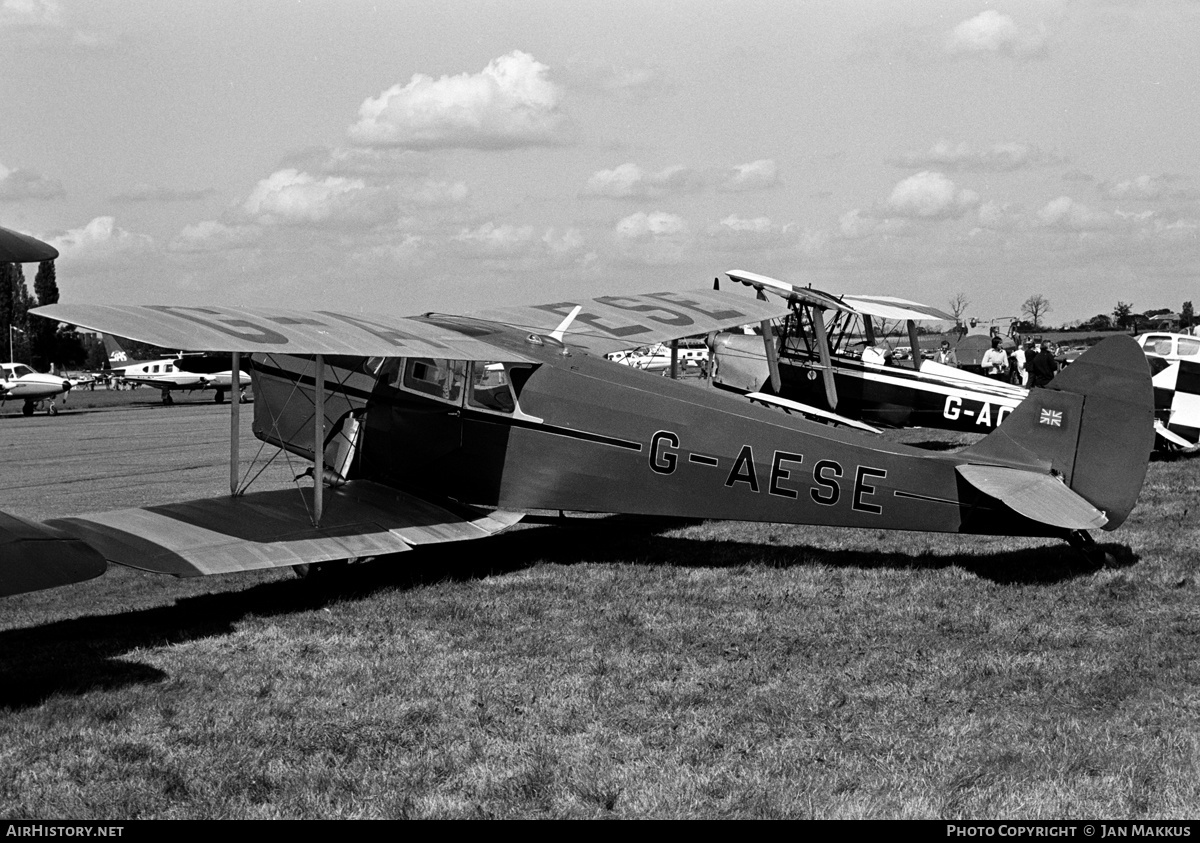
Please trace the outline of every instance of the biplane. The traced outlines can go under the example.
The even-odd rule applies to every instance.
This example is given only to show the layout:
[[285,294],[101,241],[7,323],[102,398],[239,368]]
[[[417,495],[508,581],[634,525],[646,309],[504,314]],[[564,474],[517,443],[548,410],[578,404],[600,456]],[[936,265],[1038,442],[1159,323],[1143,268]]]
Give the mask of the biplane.
[[[917,322],[955,318],[929,306],[893,297],[845,295],[841,297],[736,269],[726,274],[733,280],[757,289],[759,296],[774,295],[789,301],[792,311],[775,329],[754,337],[725,332],[714,337],[714,386],[751,395],[765,402],[791,406],[802,411],[829,413],[883,427],[920,427],[986,434],[1000,425],[1030,393],[1028,389],[923,358],[915,350],[919,348]],[[1161,449],[1195,449],[1200,438],[1200,377],[1200,364],[1179,363],[1165,369],[1161,361],[1149,361],[1154,386],[1156,446]],[[913,352],[907,360],[856,352],[854,342],[869,349],[881,342],[881,324],[904,325]],[[978,348],[988,345],[989,333],[978,334],[985,341]]]
[[505,530],[531,511],[599,512],[978,534],[1059,537],[1090,556],[1099,552],[1088,531],[1117,529],[1134,507],[1145,475],[1151,443],[1152,391],[1145,358],[1129,337],[1103,342],[1012,412],[1003,427],[964,451],[936,454],[772,409],[691,381],[667,379],[611,362],[603,355],[750,323],[765,324],[790,312],[789,305],[711,290],[616,296],[497,309],[465,316],[431,313],[410,318],[258,308],[56,304],[34,310],[40,316],[157,345],[231,353],[234,374],[247,367],[254,381],[253,430],[258,438],[311,465],[294,489],[251,491],[239,473],[240,405],[231,402],[230,494],[211,499],[37,521],[0,516],[0,593],[13,593],[94,577],[109,562],[186,577],[402,553],[424,545],[480,538]]

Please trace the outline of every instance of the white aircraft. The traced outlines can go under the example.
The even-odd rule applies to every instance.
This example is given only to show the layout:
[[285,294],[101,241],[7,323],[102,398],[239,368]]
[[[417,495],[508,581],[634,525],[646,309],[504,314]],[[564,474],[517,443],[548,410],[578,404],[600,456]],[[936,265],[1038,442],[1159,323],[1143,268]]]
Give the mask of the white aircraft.
[[[611,353],[605,356],[611,361],[647,371],[665,372],[671,368],[672,346],[666,343],[659,343],[653,346],[643,346],[628,350]],[[681,367],[700,367],[703,362],[709,360],[709,347],[703,338],[684,338],[675,342],[677,363]]]
[[[151,360],[130,360],[128,354],[115,337],[105,334],[103,338],[108,353],[110,371],[127,383],[150,386],[161,390],[163,404],[173,404],[172,391],[191,391],[211,388],[215,390],[214,401],[221,404],[232,387],[232,370],[205,372],[211,359],[199,354],[191,355],[180,353],[174,357]],[[245,373],[239,373],[239,382],[241,390],[250,385],[250,377]],[[242,402],[246,400],[245,395],[239,389],[239,397]]]
[[23,400],[22,414],[29,416],[44,402],[48,402],[47,411],[53,416],[59,411],[53,400],[54,396],[67,393],[73,386],[69,380],[58,376],[38,373],[26,364],[11,362],[0,364],[0,404],[13,400]]

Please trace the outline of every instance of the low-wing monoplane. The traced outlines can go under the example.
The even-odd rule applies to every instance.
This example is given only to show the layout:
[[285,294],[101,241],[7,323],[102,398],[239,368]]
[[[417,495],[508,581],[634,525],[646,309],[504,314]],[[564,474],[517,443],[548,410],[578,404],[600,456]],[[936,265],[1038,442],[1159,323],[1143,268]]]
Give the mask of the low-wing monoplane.
[[70,379],[56,375],[38,373],[26,364],[9,362],[0,365],[0,404],[10,401],[22,401],[22,414],[28,416],[33,415],[38,406],[45,403],[50,414],[57,414],[58,409],[53,399],[59,395],[68,393],[73,385]]
[[[109,372],[126,383],[160,389],[163,405],[173,404],[172,392],[213,389],[215,403],[223,403],[227,393],[232,389],[233,377],[230,369],[231,361],[228,355],[185,354],[179,353],[172,357],[139,359],[131,358],[116,336],[105,333],[102,338],[108,355]],[[250,377],[242,372],[239,376],[239,397],[244,401],[244,389],[250,385]]]
[[35,522],[10,516],[0,517],[0,594],[46,586],[48,559],[64,583],[76,567],[83,578],[106,561],[184,577],[390,554],[426,544],[484,537],[509,527],[527,511],[563,510],[962,533],[1061,537],[1090,555],[1097,552],[1088,529],[1115,530],[1133,510],[1143,481],[1152,440],[1152,389],[1144,355],[1129,338],[1114,338],[1096,347],[1010,414],[1003,427],[964,451],[937,454],[790,415],[693,382],[658,377],[605,360],[606,353],[776,318],[791,311],[785,304],[704,290],[562,301],[542,306],[501,308],[464,317],[436,314],[405,318],[221,307],[54,305],[32,311],[41,316],[164,346],[231,352],[235,374],[246,364],[254,380],[253,430],[258,438],[313,464],[296,489],[249,491],[238,474],[239,404],[231,403],[230,496]]

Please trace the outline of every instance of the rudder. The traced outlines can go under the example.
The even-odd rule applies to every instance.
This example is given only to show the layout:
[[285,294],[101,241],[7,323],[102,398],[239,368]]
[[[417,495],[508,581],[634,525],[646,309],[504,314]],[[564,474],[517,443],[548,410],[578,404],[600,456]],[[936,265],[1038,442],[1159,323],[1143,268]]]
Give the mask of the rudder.
[[1107,515],[1106,531],[1121,525],[1135,505],[1144,480],[1154,440],[1154,400],[1149,366],[1139,345],[1130,337],[1121,335],[1104,340],[1067,367],[1043,389],[1034,389],[995,432],[960,454],[974,464],[991,464],[1046,471],[1059,477],[1070,489]]

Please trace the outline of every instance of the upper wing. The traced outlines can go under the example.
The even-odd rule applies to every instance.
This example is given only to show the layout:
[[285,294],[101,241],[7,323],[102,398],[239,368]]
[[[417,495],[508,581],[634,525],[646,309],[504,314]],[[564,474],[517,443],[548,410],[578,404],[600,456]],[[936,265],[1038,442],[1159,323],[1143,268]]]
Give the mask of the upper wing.
[[605,296],[589,299],[567,300],[541,305],[496,308],[471,314],[471,318],[503,323],[531,333],[549,335],[560,329],[576,307],[582,309],[568,324],[562,336],[566,344],[600,354],[697,335],[740,325],[760,322],[785,316],[790,311],[786,305],[757,300],[720,291],[703,289],[683,292],[664,292],[634,295]]
[[853,307],[856,311],[885,319],[922,321],[926,320],[955,321],[955,317],[934,307],[895,297],[881,296],[845,295],[842,299]]
[[328,311],[296,311],[272,308],[198,307],[159,305],[111,305],[55,304],[30,310],[36,315],[100,332],[129,338],[160,347],[197,351],[252,352],[302,355],[307,354],[408,357],[505,362],[537,362],[533,359],[474,337],[468,327],[457,331],[452,325],[411,317],[366,316]]
[[740,270],[733,270],[726,273],[730,278],[752,287],[762,292],[770,292],[796,303],[895,320],[934,320],[955,321],[953,316],[930,306],[895,297],[885,296],[843,295],[840,299],[818,290],[797,286],[766,276]]

